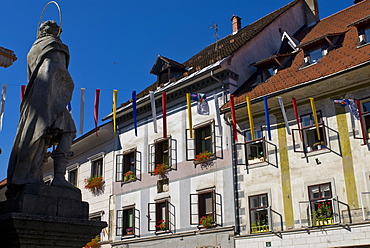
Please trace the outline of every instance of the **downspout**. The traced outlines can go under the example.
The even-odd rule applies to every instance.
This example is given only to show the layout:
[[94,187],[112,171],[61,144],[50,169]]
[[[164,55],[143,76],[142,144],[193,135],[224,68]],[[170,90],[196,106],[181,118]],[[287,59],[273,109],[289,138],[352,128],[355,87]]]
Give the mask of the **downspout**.
[[[237,164],[235,160],[236,156],[236,150],[234,149],[235,145],[234,137],[232,137],[232,132],[230,132],[231,142],[231,147],[233,175],[234,199],[234,206],[235,220],[235,224],[234,235],[240,235],[239,208],[238,204],[239,200],[238,189],[237,165]],[[223,104],[225,104],[227,100],[226,98],[225,89],[225,83],[221,80],[219,78],[215,77],[213,71],[211,71],[211,77],[222,84],[222,92]],[[230,122],[226,116],[226,114],[223,115],[225,123],[225,124],[230,127],[230,130],[232,128]]]

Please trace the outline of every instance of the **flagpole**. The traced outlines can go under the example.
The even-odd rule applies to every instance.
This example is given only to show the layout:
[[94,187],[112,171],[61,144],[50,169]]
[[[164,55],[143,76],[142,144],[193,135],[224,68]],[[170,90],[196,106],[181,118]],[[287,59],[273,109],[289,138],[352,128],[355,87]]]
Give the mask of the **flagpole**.
[[166,92],[162,92],[162,112],[163,128],[163,138],[167,139],[167,124],[166,107]]

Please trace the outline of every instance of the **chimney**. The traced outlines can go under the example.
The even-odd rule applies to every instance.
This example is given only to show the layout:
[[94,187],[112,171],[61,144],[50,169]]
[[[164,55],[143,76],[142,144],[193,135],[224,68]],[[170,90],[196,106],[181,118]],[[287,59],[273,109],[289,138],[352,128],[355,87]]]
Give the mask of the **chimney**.
[[230,20],[232,21],[232,34],[233,34],[237,33],[240,28],[241,30],[241,18],[235,15],[234,14]]

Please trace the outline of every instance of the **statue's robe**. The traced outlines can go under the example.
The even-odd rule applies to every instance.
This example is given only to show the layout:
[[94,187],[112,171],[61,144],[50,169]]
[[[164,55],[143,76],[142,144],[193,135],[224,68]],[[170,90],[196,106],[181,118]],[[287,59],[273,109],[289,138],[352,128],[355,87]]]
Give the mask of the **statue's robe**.
[[[27,56],[28,68],[28,83],[20,110],[21,113],[16,136],[14,142],[9,162],[7,179],[9,185],[20,185],[30,183],[42,183],[42,166],[46,153],[46,149],[52,145],[57,143],[59,138],[63,133],[68,132],[75,133],[76,129],[71,115],[66,108],[67,104],[71,101],[74,86],[73,81],[68,71],[69,55],[68,47],[61,42],[58,38],[51,36],[46,36],[36,40],[29,52]],[[54,58],[62,58],[66,59],[60,63]]]

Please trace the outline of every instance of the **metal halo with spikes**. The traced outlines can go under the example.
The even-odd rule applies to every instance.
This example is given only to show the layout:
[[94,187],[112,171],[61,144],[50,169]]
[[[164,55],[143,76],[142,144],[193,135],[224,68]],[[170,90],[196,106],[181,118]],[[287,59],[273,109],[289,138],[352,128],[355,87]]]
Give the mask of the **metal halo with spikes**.
[[51,1],[47,3],[43,9],[41,14],[40,17],[38,24],[37,30],[36,37],[37,38],[40,26],[42,21],[42,17],[43,17],[45,11],[49,4],[54,3],[58,9],[59,15],[59,22],[60,20],[59,30],[57,36],[58,37],[60,36],[62,28],[62,14],[59,6],[57,2],[53,1]]

